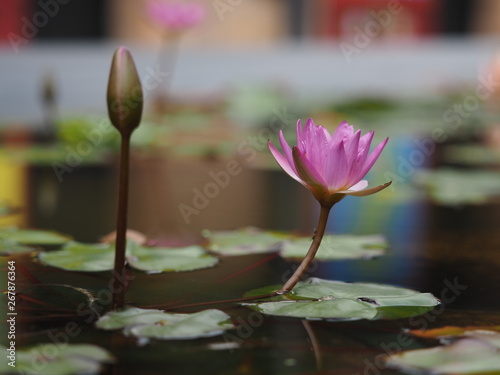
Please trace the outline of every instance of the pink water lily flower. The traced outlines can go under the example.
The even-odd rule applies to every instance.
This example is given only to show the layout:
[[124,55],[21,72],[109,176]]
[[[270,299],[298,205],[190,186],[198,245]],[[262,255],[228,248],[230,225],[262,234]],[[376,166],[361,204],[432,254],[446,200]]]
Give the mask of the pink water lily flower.
[[358,196],[365,196],[373,194],[389,186],[391,182],[367,189],[368,182],[363,179],[379,157],[389,138],[387,138],[375,147],[373,151],[369,152],[374,133],[373,130],[362,136],[360,130],[354,131],[353,126],[343,121],[331,135],[323,126],[316,126],[310,118],[303,129],[300,120],[297,123],[297,145],[291,149],[280,130],[279,138],[283,154],[269,141],[268,145],[271,152],[278,163],[286,173],[310,190],[323,207],[331,207],[347,195]]
[[185,29],[196,25],[203,21],[205,17],[205,9],[201,3],[197,2],[189,2],[169,0],[149,0],[147,3],[147,12],[149,17],[155,22],[166,29],[177,31]]

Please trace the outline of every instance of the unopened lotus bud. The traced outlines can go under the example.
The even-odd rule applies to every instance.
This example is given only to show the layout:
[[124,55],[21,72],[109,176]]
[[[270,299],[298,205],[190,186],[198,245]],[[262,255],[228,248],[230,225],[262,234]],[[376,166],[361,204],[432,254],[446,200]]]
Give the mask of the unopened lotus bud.
[[113,57],[108,85],[107,97],[108,111],[111,122],[118,129],[122,135],[130,135],[139,124],[141,120],[143,107],[143,92],[140,80],[135,65],[134,61],[128,49],[124,47],[119,47],[115,52]]

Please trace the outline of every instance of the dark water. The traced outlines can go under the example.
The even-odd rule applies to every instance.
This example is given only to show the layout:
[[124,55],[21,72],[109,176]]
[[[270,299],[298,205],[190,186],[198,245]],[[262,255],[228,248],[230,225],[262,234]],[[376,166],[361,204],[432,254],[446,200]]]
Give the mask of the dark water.
[[[222,336],[204,339],[180,341],[152,341],[142,346],[118,332],[99,331],[93,328],[93,320],[96,316],[88,310],[75,308],[81,303],[77,298],[59,297],[52,291],[37,291],[34,295],[46,300],[44,293],[52,294],[53,299],[45,305],[37,305],[27,301],[21,301],[17,342],[20,347],[42,342],[64,345],[68,339],[72,343],[95,343],[109,350],[117,359],[117,363],[104,369],[104,373],[121,374],[386,374],[398,373],[384,367],[382,358],[384,354],[436,344],[415,339],[404,333],[404,329],[419,329],[453,325],[500,325],[500,233],[499,229],[500,206],[493,204],[455,208],[440,207],[425,200],[398,202],[372,197],[361,203],[355,199],[340,203],[332,218],[331,230],[335,232],[368,233],[382,233],[387,236],[391,247],[387,256],[372,260],[337,261],[320,263],[311,276],[348,281],[362,281],[393,284],[432,293],[443,300],[442,306],[420,317],[390,321],[327,322],[265,316],[233,304],[211,305],[209,302],[240,297],[245,291],[281,282],[292,264],[270,254],[222,258],[217,268],[185,273],[149,275],[131,270],[134,279],[127,293],[127,302],[137,306],[163,308],[184,312],[197,310],[178,306],[195,302],[208,302],[203,308],[221,308],[231,315],[238,328]],[[17,288],[37,284],[67,284],[88,289],[101,298],[98,302],[105,306],[110,273],[74,273],[42,266],[30,255],[16,255],[8,258],[17,262]],[[79,324],[79,333],[71,337],[64,335],[65,324],[75,321]],[[350,222],[342,221],[343,215],[350,218]]]

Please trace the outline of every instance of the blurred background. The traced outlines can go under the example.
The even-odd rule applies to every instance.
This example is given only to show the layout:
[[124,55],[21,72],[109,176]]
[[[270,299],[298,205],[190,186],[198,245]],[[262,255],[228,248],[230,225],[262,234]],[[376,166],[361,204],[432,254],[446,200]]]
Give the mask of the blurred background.
[[295,122],[309,118],[332,129],[344,119],[365,131],[376,130],[375,143],[389,136],[389,145],[369,178],[371,186],[393,180],[393,187],[374,198],[346,198],[335,212],[331,230],[337,232],[382,232],[403,226],[419,230],[415,223],[429,204],[452,206],[483,204],[500,196],[497,168],[500,157],[500,135],[497,88],[500,83],[500,2],[493,0],[242,0],[178,1],[174,3],[197,7],[180,13],[148,0],[0,0],[0,189],[1,225],[57,229],[83,241],[94,241],[113,230],[115,218],[118,136],[107,120],[105,95],[112,53],[120,45],[126,45],[134,55],[147,99],[143,125],[135,132],[131,180],[130,227],[153,237],[197,235],[203,229],[230,229],[245,226],[311,232],[317,209],[308,192],[278,169],[267,149],[267,139],[275,141],[282,129],[293,144]]

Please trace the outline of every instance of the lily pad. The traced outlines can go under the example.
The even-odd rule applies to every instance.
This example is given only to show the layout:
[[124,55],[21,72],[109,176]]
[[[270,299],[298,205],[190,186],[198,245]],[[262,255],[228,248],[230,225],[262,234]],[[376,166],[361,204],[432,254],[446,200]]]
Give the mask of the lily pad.
[[500,333],[496,332],[491,332],[488,334],[484,333],[458,340],[446,346],[424,349],[412,350],[388,356],[386,360],[387,367],[393,368],[410,374],[421,373],[444,374],[496,374],[500,373],[500,357],[498,354],[500,350]]
[[450,206],[468,204],[481,204],[486,203],[493,198],[498,198],[500,195],[500,173],[496,172],[472,170],[468,171],[444,168],[437,170],[419,171],[414,178],[414,183],[419,186],[422,186],[431,199],[437,203]]
[[19,244],[14,241],[5,239],[6,240],[0,240],[0,256],[6,256],[17,253],[23,253],[30,252],[34,251],[34,248],[20,244]]
[[337,298],[339,299],[307,301],[282,301],[262,303],[251,306],[256,310],[268,315],[273,315],[289,317],[310,318],[327,318],[347,320],[364,319],[374,319],[377,314],[377,310],[364,303],[350,299],[344,298]]
[[151,338],[163,340],[171,340],[192,339],[215,336],[221,334],[226,330],[234,328],[229,316],[220,310],[213,309],[205,310],[195,313],[190,314],[170,313],[164,312],[160,310],[151,310],[132,307],[128,307],[123,310],[110,312],[103,316],[97,321],[96,327],[107,330],[122,329],[125,335],[141,338]]
[[39,245],[52,246],[61,245],[71,240],[71,237],[53,231],[35,230],[27,230],[12,228],[0,229],[0,240],[7,240],[18,243],[24,245]]
[[[386,239],[380,235],[368,235],[364,236],[344,235],[325,235],[316,254],[315,259],[320,260],[347,259],[357,259],[362,258],[369,259],[378,256],[383,255],[388,246]],[[306,254],[312,241],[311,237],[300,237],[302,238],[291,239],[284,242],[281,251],[281,256],[285,258],[303,258]]]
[[112,270],[114,263],[114,244],[86,244],[75,242],[70,242],[59,251],[40,253],[38,256],[41,262],[47,265],[73,271],[90,271],[92,272]]
[[[88,344],[69,344],[59,345],[51,343],[49,344],[42,344],[26,349],[17,349],[15,353],[15,360],[13,363],[7,356],[7,361],[2,361],[0,365],[0,373],[11,374],[46,375],[101,374],[103,364],[110,363],[114,361],[113,357],[105,350],[97,346]],[[9,353],[6,347],[0,346],[1,353]],[[9,365],[10,362],[13,366]]]
[[[222,255],[229,256],[245,255],[274,252],[279,251],[282,258],[303,258],[306,254],[312,240],[310,237],[299,237],[271,231],[263,231],[256,228],[244,228],[239,230],[229,231],[216,231],[212,232],[207,230],[202,233],[207,240],[206,248],[211,251]],[[388,246],[386,239],[380,235],[367,235],[363,236],[345,235],[325,235],[315,258],[319,260],[350,259],[357,259],[361,258],[368,259],[384,254]]]
[[[430,293],[422,293],[410,289],[387,285],[366,283],[350,283],[311,278],[304,282],[299,282],[292,291],[284,297],[290,299],[280,301],[266,300],[246,305],[265,314],[274,315],[308,318],[341,319],[395,319],[419,315],[433,309],[441,302]],[[257,295],[270,292],[268,287],[252,291],[246,295]],[[275,290],[280,287],[276,285]]]
[[281,246],[281,242],[290,236],[276,232],[262,231],[255,228],[244,228],[239,230],[229,231],[210,231],[206,230],[201,234],[208,240],[207,249],[216,253],[229,256],[255,254],[274,252],[279,250]]
[[[128,241],[126,254],[127,260],[130,266],[136,269],[152,273],[161,272],[190,271],[214,266],[218,261],[217,257],[207,254],[200,246],[192,246],[177,248],[157,248],[140,246],[131,241]],[[114,244],[84,244],[76,242],[72,242],[64,246],[62,250],[46,253],[39,254],[40,261],[47,265],[73,271],[80,271],[95,272],[112,270],[114,266]]]
[[200,269],[212,267],[218,263],[218,258],[208,254],[199,246],[189,246],[182,248],[155,248],[137,247],[132,251],[133,256],[129,258],[129,263],[133,268],[151,273],[162,272],[190,271]]
[[500,154],[497,149],[486,147],[481,144],[461,144],[459,145],[448,145],[443,148],[443,159],[448,163],[452,163],[475,167],[488,166],[500,163]]

